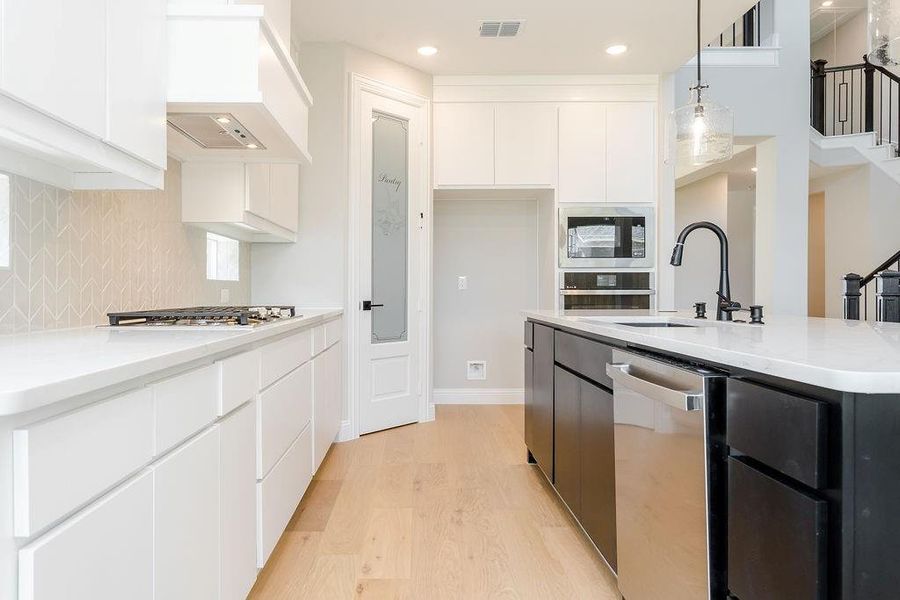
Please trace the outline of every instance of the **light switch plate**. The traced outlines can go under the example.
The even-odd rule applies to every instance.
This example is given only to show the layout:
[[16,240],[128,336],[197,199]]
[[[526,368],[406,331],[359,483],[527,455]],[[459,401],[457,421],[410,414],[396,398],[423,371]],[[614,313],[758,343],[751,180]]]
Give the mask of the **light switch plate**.
[[467,288],[467,276],[459,276],[458,279],[458,290],[466,290]]
[[224,304],[229,302],[230,300],[230,290],[226,288],[224,288],[220,290],[220,302]]

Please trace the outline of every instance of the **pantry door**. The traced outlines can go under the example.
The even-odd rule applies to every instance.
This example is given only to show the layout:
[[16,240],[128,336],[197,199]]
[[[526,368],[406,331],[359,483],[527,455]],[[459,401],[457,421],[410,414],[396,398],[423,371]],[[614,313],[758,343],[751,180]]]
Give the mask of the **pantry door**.
[[356,105],[358,124],[358,225],[356,238],[358,261],[357,275],[358,291],[358,433],[362,434],[420,421],[423,389],[424,278],[425,252],[424,219],[429,181],[426,143],[427,109],[364,88]]

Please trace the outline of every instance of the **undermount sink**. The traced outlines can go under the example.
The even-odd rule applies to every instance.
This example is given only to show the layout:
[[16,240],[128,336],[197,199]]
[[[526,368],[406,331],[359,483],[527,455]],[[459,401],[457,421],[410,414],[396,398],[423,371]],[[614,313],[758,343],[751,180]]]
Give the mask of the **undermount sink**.
[[617,322],[614,324],[632,327],[653,328],[692,328],[697,326],[692,325],[670,322],[653,322],[633,321],[631,322]]

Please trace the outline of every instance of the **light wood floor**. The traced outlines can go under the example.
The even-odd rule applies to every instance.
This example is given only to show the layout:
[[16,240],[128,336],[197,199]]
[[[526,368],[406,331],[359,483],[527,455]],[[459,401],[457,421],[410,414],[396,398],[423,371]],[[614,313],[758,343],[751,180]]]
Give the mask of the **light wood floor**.
[[368,435],[354,441],[333,446],[249,597],[255,600],[288,599],[339,600],[353,598],[406,599],[619,599],[613,578],[538,470],[525,462],[526,452],[523,442],[523,410],[521,406],[438,406],[436,420]]

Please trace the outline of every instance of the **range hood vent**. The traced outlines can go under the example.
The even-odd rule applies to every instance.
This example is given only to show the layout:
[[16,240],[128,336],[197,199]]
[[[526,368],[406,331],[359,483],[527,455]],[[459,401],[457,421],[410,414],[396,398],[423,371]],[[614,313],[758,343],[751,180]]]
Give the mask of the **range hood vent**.
[[202,148],[207,149],[225,150],[229,149],[240,150],[252,150],[259,149],[264,150],[265,146],[254,136],[230,113],[168,113],[167,118],[169,125],[175,129]]

